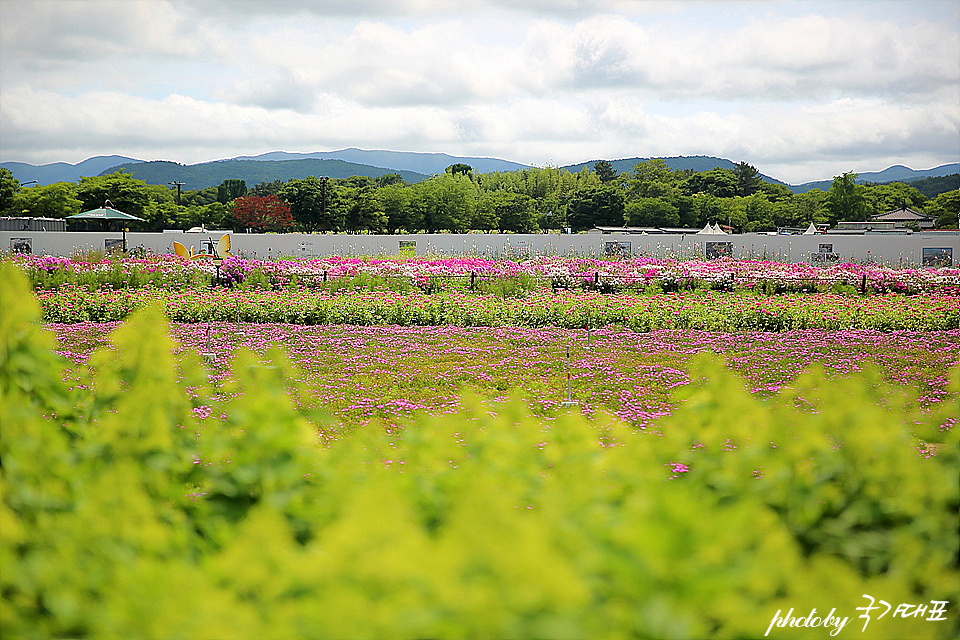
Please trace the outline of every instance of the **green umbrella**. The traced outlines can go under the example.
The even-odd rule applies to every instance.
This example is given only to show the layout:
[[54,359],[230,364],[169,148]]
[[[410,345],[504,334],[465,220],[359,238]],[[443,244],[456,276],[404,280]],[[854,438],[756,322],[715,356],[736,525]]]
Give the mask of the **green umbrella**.
[[[104,205],[104,207],[79,213],[68,217],[68,219],[94,219],[107,221],[114,220],[120,220],[124,222],[133,221],[144,221],[144,219],[114,209],[111,202],[107,200]],[[124,223],[122,228],[123,234],[123,250],[126,251],[126,240],[125,235],[126,227]]]

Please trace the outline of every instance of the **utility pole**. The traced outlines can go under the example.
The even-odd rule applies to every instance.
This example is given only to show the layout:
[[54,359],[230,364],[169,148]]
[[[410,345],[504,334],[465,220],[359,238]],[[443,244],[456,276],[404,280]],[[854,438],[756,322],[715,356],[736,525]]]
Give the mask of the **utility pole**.
[[173,181],[168,183],[168,184],[176,186],[177,190],[177,206],[179,207],[181,204],[181,187],[185,185],[185,183],[177,181]]
[[327,201],[327,191],[328,177],[324,176],[319,179],[321,187],[321,201],[322,213],[321,230],[326,232],[326,225],[327,219],[326,215]]

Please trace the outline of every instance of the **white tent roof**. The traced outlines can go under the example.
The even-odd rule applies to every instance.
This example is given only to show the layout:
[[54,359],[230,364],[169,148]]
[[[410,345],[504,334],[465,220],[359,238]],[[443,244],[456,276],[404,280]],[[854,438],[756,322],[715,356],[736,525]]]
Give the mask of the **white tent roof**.
[[816,234],[817,232],[815,225],[811,222],[808,227],[803,233],[803,235],[809,235]]
[[712,227],[710,223],[708,222],[702,230],[697,233],[698,235],[703,234],[714,234],[713,228]]

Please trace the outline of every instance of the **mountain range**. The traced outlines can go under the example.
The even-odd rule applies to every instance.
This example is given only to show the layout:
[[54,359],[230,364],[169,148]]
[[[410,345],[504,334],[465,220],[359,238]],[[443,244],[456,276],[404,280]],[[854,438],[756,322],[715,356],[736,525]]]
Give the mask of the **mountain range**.
[[[243,179],[250,187],[258,183],[306,177],[310,175],[343,178],[358,175],[377,177],[389,173],[398,173],[409,183],[417,182],[433,174],[442,173],[450,165],[460,163],[469,165],[478,173],[519,170],[529,166],[496,158],[451,156],[447,154],[365,150],[350,148],[338,151],[307,153],[271,152],[253,156],[244,156],[189,165],[165,161],[145,161],[117,155],[94,157],[77,164],[55,163],[38,166],[19,162],[2,162],[0,166],[10,170],[21,184],[33,181],[45,185],[60,181],[76,182],[83,176],[105,175],[121,169],[150,184],[184,183],[184,190],[199,189],[219,185],[226,179]],[[914,170],[898,164],[879,172],[859,173],[858,182],[882,183],[896,181],[905,182],[960,173],[960,163],[952,163],[925,170]],[[663,159],[671,169],[691,169],[698,172],[718,168],[732,169],[737,165],[730,160],[707,156],[677,156]],[[823,180],[791,185],[761,173],[762,178],[768,182],[786,185],[793,193],[802,193],[815,188],[828,189],[833,180]],[[638,157],[608,161],[619,173],[630,172],[636,164],[649,158]],[[594,166],[594,160],[562,167],[573,172]]]

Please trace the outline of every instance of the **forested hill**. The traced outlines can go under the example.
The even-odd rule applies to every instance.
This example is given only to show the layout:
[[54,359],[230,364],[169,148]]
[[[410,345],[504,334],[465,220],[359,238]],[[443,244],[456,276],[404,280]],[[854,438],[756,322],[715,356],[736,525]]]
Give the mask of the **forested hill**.
[[960,189],[960,173],[955,173],[950,175],[924,178],[910,181],[909,185],[919,191],[925,196],[932,199],[940,194]]
[[229,160],[190,165],[183,165],[167,161],[159,161],[121,164],[105,170],[99,175],[111,174],[122,170],[149,184],[165,185],[172,182],[181,182],[185,191],[201,189],[218,186],[225,180],[243,180],[249,185],[278,180],[284,182],[294,179],[302,179],[310,176],[336,178],[348,178],[354,176],[366,176],[374,178],[387,174],[397,173],[408,183],[417,183],[428,176],[413,171],[395,170],[352,163],[339,160],[315,159],[262,161],[250,160]]

